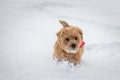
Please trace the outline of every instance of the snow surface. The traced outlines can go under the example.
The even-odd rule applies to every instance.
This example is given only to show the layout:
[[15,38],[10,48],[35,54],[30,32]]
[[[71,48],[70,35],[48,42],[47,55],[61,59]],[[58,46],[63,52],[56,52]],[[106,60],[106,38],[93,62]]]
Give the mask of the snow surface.
[[[0,80],[119,80],[120,78],[120,23],[120,9],[119,0],[83,0],[0,0]],[[71,68],[68,66],[66,62],[58,64],[52,60],[53,46],[56,39],[56,33],[61,27],[58,21],[59,19],[67,21],[69,24],[78,26],[82,28],[84,33],[84,39],[86,43],[85,50],[80,66]]]

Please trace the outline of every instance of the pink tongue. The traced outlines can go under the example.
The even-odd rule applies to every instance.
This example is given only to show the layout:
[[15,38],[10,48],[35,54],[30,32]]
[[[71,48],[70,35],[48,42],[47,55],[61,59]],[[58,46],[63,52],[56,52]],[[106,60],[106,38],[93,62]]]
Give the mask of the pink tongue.
[[81,48],[86,44],[84,43],[86,42],[82,41],[80,47]]

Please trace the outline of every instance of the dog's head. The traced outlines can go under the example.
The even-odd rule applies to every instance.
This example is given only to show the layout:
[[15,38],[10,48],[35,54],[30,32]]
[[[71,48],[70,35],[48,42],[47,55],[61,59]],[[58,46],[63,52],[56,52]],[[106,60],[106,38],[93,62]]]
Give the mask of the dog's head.
[[59,47],[65,51],[67,53],[77,53],[79,51],[79,47],[83,39],[83,35],[82,30],[77,27],[71,26],[66,22],[64,21],[60,21],[60,23],[61,23],[63,27],[57,34],[59,45]]

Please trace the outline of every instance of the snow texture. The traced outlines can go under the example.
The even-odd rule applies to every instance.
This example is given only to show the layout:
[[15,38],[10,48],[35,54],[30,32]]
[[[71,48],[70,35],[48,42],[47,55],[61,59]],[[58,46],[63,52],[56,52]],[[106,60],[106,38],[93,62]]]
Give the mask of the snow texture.
[[[120,21],[120,0],[0,0],[0,80],[119,80],[120,78]],[[69,24],[78,26],[83,29],[84,35],[84,41],[86,42],[84,56],[83,54],[82,60],[80,66],[71,68],[67,64],[67,62],[61,63],[56,63],[52,60],[53,46],[56,39],[56,32],[62,27],[57,20],[66,20]]]

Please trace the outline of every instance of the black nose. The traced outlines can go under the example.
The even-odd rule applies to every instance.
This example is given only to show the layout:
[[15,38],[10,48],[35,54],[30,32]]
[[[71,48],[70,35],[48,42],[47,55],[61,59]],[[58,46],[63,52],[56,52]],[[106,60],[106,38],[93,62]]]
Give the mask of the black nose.
[[72,44],[71,47],[74,49],[76,46],[76,44]]

